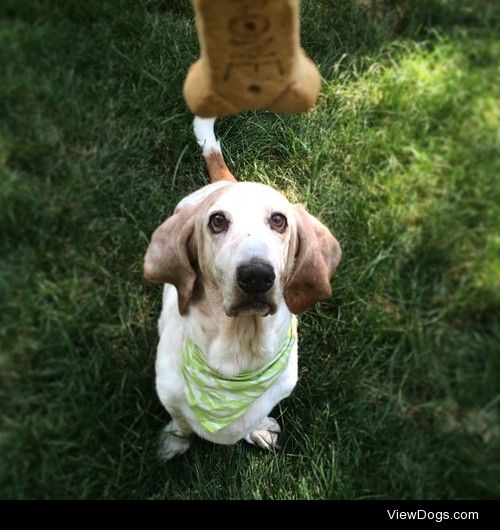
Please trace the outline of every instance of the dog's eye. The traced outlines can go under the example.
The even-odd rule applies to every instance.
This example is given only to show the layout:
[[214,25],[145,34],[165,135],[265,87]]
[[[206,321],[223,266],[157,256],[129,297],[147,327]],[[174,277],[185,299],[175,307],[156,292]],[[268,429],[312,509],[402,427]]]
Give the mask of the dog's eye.
[[211,215],[209,219],[209,227],[213,233],[219,233],[223,232],[227,230],[229,225],[229,221],[222,212],[218,212]]
[[271,216],[270,220],[271,228],[275,230],[280,233],[282,233],[286,230],[287,224],[287,220],[285,216],[283,214],[279,213],[273,213]]

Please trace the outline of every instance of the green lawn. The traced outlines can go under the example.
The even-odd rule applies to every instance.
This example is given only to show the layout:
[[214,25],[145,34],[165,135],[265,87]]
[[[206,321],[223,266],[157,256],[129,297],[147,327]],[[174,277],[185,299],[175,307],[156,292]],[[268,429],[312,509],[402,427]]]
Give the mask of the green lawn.
[[334,280],[334,296],[303,314],[300,320],[300,381],[294,393],[275,412],[284,428],[281,453],[269,455],[242,443],[227,448],[196,440],[187,455],[166,465],[156,458],[158,435],[168,418],[154,391],[154,363],[161,288],[142,281],[142,261],[150,233],[182,197],[207,182],[181,89],[188,65],[197,57],[197,41],[188,0],[2,0],[0,7],[0,408],[0,498],[488,498],[500,496],[500,135],[500,8],[496,0],[303,0],[303,45],[318,64],[324,79],[319,107],[308,115],[284,116],[257,111],[219,121],[218,128],[230,165],[239,178],[272,184],[293,200],[302,201],[331,228],[343,247],[343,260]]

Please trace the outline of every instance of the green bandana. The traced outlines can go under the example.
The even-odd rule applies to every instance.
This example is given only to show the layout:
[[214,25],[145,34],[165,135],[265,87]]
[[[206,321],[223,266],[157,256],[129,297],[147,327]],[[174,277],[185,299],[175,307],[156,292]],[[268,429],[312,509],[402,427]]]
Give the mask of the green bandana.
[[187,337],[182,348],[183,364],[183,373],[186,386],[187,400],[195,417],[207,432],[213,433],[229,425],[248,410],[255,400],[271,387],[286,367],[293,347],[297,340],[297,318],[293,316],[291,325],[286,334],[275,357],[268,363],[259,369],[252,371],[244,371],[231,378],[227,378],[207,364],[199,347]]

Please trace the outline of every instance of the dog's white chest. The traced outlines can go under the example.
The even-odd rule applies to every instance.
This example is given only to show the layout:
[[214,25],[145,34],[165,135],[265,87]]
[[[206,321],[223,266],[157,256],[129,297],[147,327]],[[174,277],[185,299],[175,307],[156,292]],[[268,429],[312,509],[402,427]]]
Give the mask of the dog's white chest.
[[197,419],[188,402],[186,383],[182,370],[182,351],[184,343],[184,336],[183,331],[186,321],[178,314],[175,290],[166,285],[165,289],[163,309],[159,324],[160,340],[157,353],[156,370],[156,384],[159,397],[162,403],[173,417],[177,415],[185,420],[193,431],[201,437],[213,442],[223,444],[232,444],[243,438],[252,431],[271,411],[279,402],[290,394],[295,386],[297,381],[298,358],[296,340],[294,343],[286,365],[271,387],[261,394],[243,414],[230,424],[213,433],[207,432]]

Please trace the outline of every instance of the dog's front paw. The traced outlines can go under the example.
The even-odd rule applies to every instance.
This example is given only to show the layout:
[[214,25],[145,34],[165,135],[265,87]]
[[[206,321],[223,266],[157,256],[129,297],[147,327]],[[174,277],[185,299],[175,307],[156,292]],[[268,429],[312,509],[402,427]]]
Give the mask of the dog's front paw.
[[161,459],[167,461],[186,452],[189,448],[190,444],[189,437],[182,434],[176,422],[171,420],[164,429],[161,435],[159,450],[158,452]]
[[274,418],[267,417],[258,425],[257,429],[246,435],[245,440],[249,443],[260,447],[267,450],[278,450],[282,448],[277,444],[278,434],[282,431],[278,423]]

